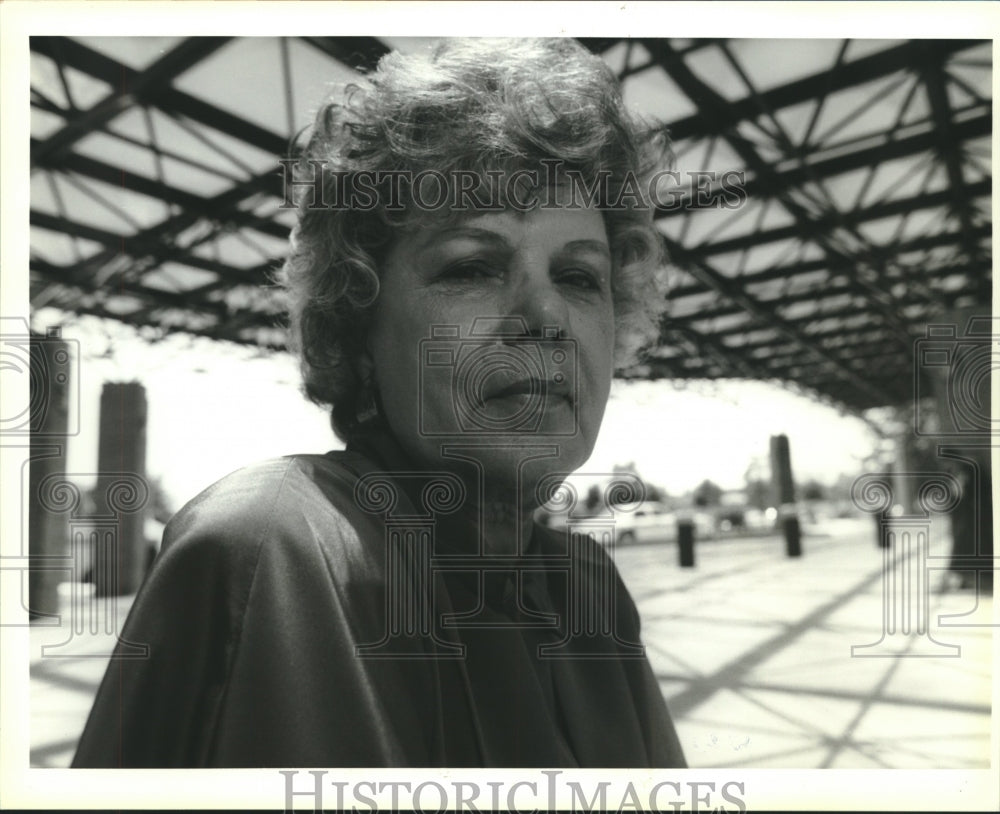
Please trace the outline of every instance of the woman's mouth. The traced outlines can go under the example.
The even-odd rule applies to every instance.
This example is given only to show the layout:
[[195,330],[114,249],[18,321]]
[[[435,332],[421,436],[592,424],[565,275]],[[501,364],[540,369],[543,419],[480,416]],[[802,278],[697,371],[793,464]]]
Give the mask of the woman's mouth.
[[524,378],[503,383],[497,382],[484,388],[482,399],[483,405],[498,401],[511,401],[515,400],[525,402],[530,400],[549,401],[564,400],[572,404],[571,391],[565,380],[544,380],[533,378]]

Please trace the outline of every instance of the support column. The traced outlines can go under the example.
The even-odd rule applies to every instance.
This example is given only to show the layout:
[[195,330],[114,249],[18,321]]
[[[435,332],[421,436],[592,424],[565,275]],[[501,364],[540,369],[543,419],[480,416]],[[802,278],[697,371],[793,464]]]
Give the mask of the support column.
[[95,591],[100,597],[135,593],[144,578],[147,559],[144,530],[145,502],[128,512],[116,512],[116,507],[109,503],[109,498],[122,476],[133,477],[145,482],[147,405],[144,388],[139,382],[105,384],[101,395],[98,464],[98,482],[94,494],[97,514],[109,516],[116,514],[117,534],[114,546],[97,546],[93,552]]
[[29,467],[28,548],[31,563],[28,580],[28,609],[30,619],[57,616],[59,611],[58,584],[72,576],[65,567],[56,567],[69,553],[69,525],[65,514],[53,511],[41,501],[41,484],[48,478],[62,478],[65,473],[66,454],[65,445],[69,429],[68,401],[72,360],[67,342],[59,338],[58,329],[54,329],[46,336],[32,335],[30,339],[30,436],[31,458]]
[[788,557],[798,557],[802,555],[801,540],[801,532],[795,504],[794,482],[791,467],[789,441],[785,434],[770,437],[770,456],[772,480],[772,486],[779,515],[779,519],[786,543],[786,552]]
[[1000,422],[993,410],[991,383],[1000,367],[998,340],[1000,336],[1000,319],[992,314],[988,305],[976,305],[937,315],[936,324],[928,325],[926,337],[918,340],[917,365],[917,432],[935,442],[937,456],[962,483],[962,496],[951,516],[952,545],[950,570],[958,576],[962,587],[990,593],[996,564],[993,534],[992,451],[1000,442]]

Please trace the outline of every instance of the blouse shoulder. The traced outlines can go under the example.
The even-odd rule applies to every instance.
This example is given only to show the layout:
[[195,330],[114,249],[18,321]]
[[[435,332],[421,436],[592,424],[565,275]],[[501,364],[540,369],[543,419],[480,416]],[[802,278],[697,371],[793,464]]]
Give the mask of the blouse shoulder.
[[314,552],[318,542],[333,550],[362,546],[376,528],[376,519],[360,510],[354,497],[360,463],[347,453],[334,453],[323,455],[297,455],[263,461],[233,472],[207,488],[189,502],[170,520],[165,530],[159,560],[167,560],[187,555],[219,557],[228,560],[256,559],[263,544],[287,557],[308,548]]
[[[355,469],[338,455],[291,457],[261,462],[227,476],[190,501],[168,524],[161,552],[133,604],[121,637],[147,647],[148,658],[116,662],[107,670],[73,765],[93,767],[348,765],[358,741],[330,734],[349,730],[362,740],[357,752],[375,765],[393,765],[396,747],[380,728],[366,735],[362,721],[382,713],[372,705],[381,702],[366,683],[368,665],[354,658],[356,644],[378,642],[385,627],[383,530],[376,519],[354,508]],[[394,682],[385,697],[402,698],[405,688]],[[330,695],[328,677],[334,675],[339,691]]]

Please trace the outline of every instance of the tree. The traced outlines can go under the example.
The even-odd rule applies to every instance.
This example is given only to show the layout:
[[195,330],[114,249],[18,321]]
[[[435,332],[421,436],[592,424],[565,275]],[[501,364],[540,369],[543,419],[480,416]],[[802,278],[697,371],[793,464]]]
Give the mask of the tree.
[[748,506],[762,511],[768,508],[771,504],[771,500],[772,488],[769,482],[761,478],[755,478],[747,480],[745,488]]
[[716,506],[720,504],[723,491],[719,486],[710,480],[706,479],[694,490],[693,497],[694,504],[699,507],[705,507]]
[[761,456],[755,456],[751,460],[744,475],[746,498],[747,506],[763,511],[773,504],[773,488],[768,475],[769,471],[769,463]]
[[825,499],[826,495],[826,488],[822,484],[812,478],[801,485],[801,495],[804,501],[816,501]]

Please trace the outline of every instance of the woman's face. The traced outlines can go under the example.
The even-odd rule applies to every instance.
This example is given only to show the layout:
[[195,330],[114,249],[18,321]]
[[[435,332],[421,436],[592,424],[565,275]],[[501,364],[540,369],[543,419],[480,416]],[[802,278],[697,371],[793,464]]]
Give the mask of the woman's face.
[[603,218],[599,211],[582,207],[484,214],[422,228],[399,238],[387,256],[367,345],[384,413],[397,439],[417,464],[433,469],[449,468],[441,453],[442,445],[485,444],[475,455],[485,464],[486,474],[504,478],[514,472],[528,445],[550,445],[558,450],[544,468],[550,471],[572,471],[589,458],[601,423],[613,373],[614,321],[609,247]]

